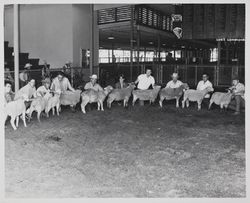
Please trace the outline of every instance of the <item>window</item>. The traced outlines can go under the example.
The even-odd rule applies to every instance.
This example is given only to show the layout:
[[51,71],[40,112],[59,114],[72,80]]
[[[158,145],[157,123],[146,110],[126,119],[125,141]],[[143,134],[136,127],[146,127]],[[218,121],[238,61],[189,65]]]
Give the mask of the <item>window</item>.
[[218,61],[218,48],[212,48],[214,49],[210,49],[210,62],[214,62]]

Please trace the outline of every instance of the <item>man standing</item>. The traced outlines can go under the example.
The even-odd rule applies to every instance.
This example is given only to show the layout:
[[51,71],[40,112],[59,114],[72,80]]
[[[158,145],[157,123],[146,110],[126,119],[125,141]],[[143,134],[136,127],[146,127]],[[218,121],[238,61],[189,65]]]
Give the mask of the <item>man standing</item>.
[[165,88],[179,88],[183,83],[179,80],[177,79],[179,78],[178,73],[173,73],[171,77],[172,77],[172,80],[168,82]]
[[90,76],[90,82],[86,83],[84,87],[85,90],[89,90],[91,89],[97,91],[102,91],[103,89],[97,82],[97,76],[96,74],[92,74],[94,75]]
[[239,115],[240,113],[240,109],[241,107],[245,107],[245,98],[244,96],[245,92],[245,88],[244,84],[240,83],[238,77],[234,77],[232,81],[233,85],[233,86],[228,89],[231,91],[232,91],[234,100],[233,99],[231,103],[230,104],[231,109],[235,104],[235,110],[234,115]]
[[[61,97],[71,97],[73,92],[74,94],[75,92],[75,90],[71,85],[67,77],[64,77],[64,74],[62,72],[58,72],[57,77],[54,78],[52,82],[50,90],[51,89],[53,91],[58,91],[58,89],[61,93]],[[75,112],[75,109],[74,105],[70,104],[70,105],[72,112]],[[68,91],[69,90],[71,91]]]
[[[152,72],[150,69],[147,69],[145,74],[143,74],[139,75],[136,81],[135,80],[135,84],[139,84],[137,86],[138,89],[142,90],[146,90],[150,88],[152,85],[152,88],[155,84],[155,80],[153,76],[151,76]],[[144,101],[140,100],[140,105],[142,106],[144,105]]]
[[33,64],[28,63],[24,66],[24,70],[19,74],[20,83],[20,87],[22,87],[26,85],[28,83],[29,79],[29,75],[28,71],[29,71],[32,65]]
[[124,75],[122,73],[119,77],[119,81],[115,84],[115,88],[118,89],[126,88],[128,85],[125,81]]
[[147,69],[146,72],[146,74],[142,74],[138,76],[137,81],[136,79],[135,84],[139,84],[137,86],[138,89],[143,90],[150,89],[148,88],[152,85],[153,87],[155,84],[155,80],[153,76],[151,76],[152,72],[150,69]]

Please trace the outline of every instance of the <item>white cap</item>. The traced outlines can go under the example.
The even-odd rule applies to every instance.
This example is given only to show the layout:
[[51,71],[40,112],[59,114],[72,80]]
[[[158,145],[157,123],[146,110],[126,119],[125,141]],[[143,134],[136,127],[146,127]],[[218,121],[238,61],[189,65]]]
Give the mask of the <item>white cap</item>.
[[29,68],[33,65],[29,63],[28,63],[26,64],[25,64],[24,68]]
[[92,74],[94,75],[90,76],[91,79],[97,79],[98,78],[96,74]]

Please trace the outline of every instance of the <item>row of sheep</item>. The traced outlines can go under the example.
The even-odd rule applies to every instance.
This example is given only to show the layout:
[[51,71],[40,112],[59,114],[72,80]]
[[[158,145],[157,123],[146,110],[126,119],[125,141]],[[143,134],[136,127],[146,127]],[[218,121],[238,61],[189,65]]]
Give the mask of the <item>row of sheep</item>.
[[[40,121],[40,116],[43,110],[48,118],[51,110],[54,116],[56,110],[58,116],[61,110],[61,105],[75,105],[81,101],[81,109],[84,114],[86,113],[85,107],[89,103],[97,103],[98,110],[104,111],[103,103],[107,97],[107,106],[109,109],[114,101],[123,101],[123,106],[127,108],[130,97],[133,96],[132,104],[134,107],[136,100],[148,101],[153,104],[159,94],[159,104],[162,108],[163,101],[175,99],[177,109],[179,106],[179,100],[183,95],[182,108],[189,107],[189,102],[197,102],[199,111],[201,108],[201,104],[204,98],[207,93],[213,91],[213,88],[208,87],[204,90],[199,90],[189,89],[189,86],[185,83],[178,88],[161,88],[161,86],[156,85],[152,88],[154,89],[142,90],[135,89],[135,84],[131,82],[127,88],[115,89],[111,86],[108,86],[101,91],[87,90],[85,91],[77,90],[73,93],[69,91],[65,94],[59,91],[47,93],[45,95],[34,98],[31,103],[30,108],[26,110],[25,101],[29,101],[25,95],[19,99],[5,104],[5,121],[9,115],[11,118],[10,122],[14,130],[17,130],[20,114],[26,128],[26,123],[25,118],[27,114],[29,121],[32,117],[32,113],[36,110],[39,123]],[[232,93],[214,92],[210,100],[209,109],[213,103],[220,105],[220,108],[227,108],[232,98]]]

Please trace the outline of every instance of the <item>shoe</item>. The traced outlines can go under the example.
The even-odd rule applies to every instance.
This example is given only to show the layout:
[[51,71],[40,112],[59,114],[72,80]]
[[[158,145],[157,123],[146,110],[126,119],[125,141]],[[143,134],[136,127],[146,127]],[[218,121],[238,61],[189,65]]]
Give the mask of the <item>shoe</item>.
[[240,112],[234,112],[233,115],[240,115]]

